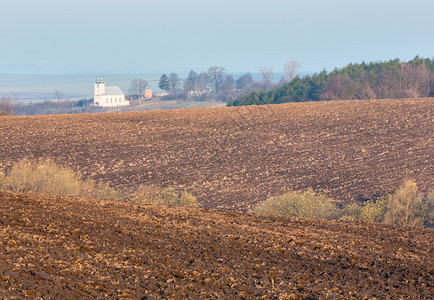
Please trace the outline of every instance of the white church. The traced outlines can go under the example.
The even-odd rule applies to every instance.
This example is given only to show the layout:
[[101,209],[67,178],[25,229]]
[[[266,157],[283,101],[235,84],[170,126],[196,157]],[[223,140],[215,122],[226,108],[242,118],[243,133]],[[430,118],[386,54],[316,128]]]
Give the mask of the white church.
[[126,100],[125,95],[122,91],[118,86],[105,86],[104,81],[97,77],[94,87],[94,105],[98,107],[112,107],[125,106],[129,105],[129,100]]

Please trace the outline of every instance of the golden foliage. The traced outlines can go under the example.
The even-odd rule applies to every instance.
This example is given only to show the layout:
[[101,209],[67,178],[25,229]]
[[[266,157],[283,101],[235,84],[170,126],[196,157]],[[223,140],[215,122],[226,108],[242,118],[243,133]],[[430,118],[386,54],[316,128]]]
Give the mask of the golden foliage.
[[420,215],[420,207],[422,200],[423,195],[419,192],[415,181],[411,180],[405,180],[401,185],[392,195],[389,195],[388,200],[387,211],[385,215],[384,221],[386,224],[406,226],[417,226],[422,225],[423,221]]
[[110,200],[122,200],[124,195],[120,192],[103,183],[96,183],[91,180],[82,180],[80,174],[69,168],[60,166],[50,158],[40,159],[37,163],[25,158],[12,167],[10,172],[0,180],[0,187],[11,191],[25,193],[32,193],[51,194],[63,196],[93,197]]
[[307,218],[314,219],[336,219],[339,213],[337,206],[332,201],[332,200],[323,194],[316,194],[311,190],[301,192],[291,191],[281,196],[270,198],[252,208],[252,212],[260,214],[282,215],[286,216]]
[[387,210],[388,202],[387,197],[383,197],[376,200],[371,200],[367,202],[365,206],[361,209],[359,220],[365,222],[381,222],[384,220],[384,216]]

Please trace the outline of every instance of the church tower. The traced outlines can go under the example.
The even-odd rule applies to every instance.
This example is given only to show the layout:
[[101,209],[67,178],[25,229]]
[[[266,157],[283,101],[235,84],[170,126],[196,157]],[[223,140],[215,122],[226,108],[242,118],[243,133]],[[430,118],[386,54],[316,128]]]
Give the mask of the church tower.
[[105,86],[104,82],[101,76],[101,79],[98,78],[98,76],[94,85],[94,96],[100,96],[105,95]]

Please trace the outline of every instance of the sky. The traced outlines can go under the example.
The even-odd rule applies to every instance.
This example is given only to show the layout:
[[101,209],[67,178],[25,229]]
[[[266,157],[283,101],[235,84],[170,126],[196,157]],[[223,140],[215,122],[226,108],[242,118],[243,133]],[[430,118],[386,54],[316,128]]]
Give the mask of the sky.
[[286,61],[294,60],[300,62],[300,72],[319,72],[324,69],[329,70],[353,63],[394,59],[409,60],[417,55],[434,58],[434,0],[205,0],[0,0],[0,74],[151,74],[175,72],[185,73],[192,69],[197,72],[205,71],[211,66],[222,66],[229,72],[257,72],[260,67],[272,67],[274,71],[281,72]]

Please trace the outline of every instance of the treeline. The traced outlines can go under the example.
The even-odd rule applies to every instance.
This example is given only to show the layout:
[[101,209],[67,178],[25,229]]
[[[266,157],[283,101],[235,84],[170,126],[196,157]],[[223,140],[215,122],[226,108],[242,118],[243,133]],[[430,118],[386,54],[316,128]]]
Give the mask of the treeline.
[[164,74],[161,77],[158,85],[161,90],[167,92],[167,96],[162,99],[182,98],[200,100],[205,100],[212,99],[220,101],[225,101],[234,99],[237,97],[236,90],[236,82],[234,78],[231,74],[227,74],[225,68],[217,66],[214,66],[209,68],[207,72],[198,73],[193,70],[190,71],[186,79],[183,82],[181,79],[175,72],[168,75]]
[[417,57],[407,62],[402,62],[398,59],[391,60],[386,62],[375,62],[355,64],[350,64],[340,69],[335,69],[330,72],[323,71],[310,76],[301,77],[297,76],[289,82],[269,91],[255,91],[250,94],[228,102],[228,106],[275,104],[280,103],[334,100],[371,99],[404,98],[434,97],[434,59]]
[[[210,99],[227,102],[232,101],[255,91],[268,91],[276,86],[272,79],[272,68],[263,67],[259,69],[262,76],[261,80],[254,80],[252,74],[247,73],[235,79],[233,75],[226,73],[225,68],[218,66],[212,66],[205,72],[198,73],[192,69],[183,81],[176,73],[164,74],[161,75],[158,86],[166,95],[161,99],[179,99],[210,100]],[[281,83],[286,82],[293,77],[296,71],[299,66],[298,62],[290,61],[285,66],[284,70],[285,74],[281,80]]]

